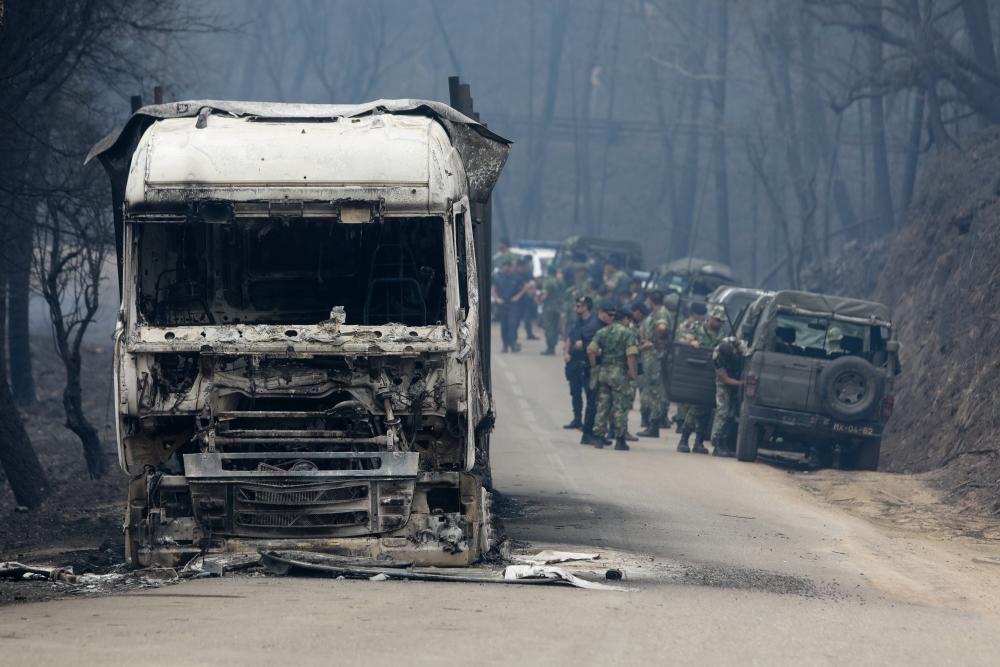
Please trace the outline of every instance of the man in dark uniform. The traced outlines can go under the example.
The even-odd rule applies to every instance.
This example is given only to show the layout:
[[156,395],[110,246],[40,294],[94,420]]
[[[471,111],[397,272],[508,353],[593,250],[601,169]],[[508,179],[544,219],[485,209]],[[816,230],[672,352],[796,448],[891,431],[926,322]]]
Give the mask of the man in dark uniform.
[[[593,430],[596,412],[596,398],[590,382],[590,367],[586,349],[596,333],[604,325],[592,314],[593,302],[589,296],[584,296],[577,299],[575,307],[576,319],[569,325],[564,342],[565,375],[569,383],[574,419],[563,428],[570,429],[583,429],[581,444],[593,444],[597,440],[594,436]],[[586,399],[586,408],[584,412],[584,395]]]
[[520,347],[517,341],[517,332],[519,317],[518,302],[523,294],[523,286],[513,266],[508,259],[503,261],[493,279],[492,292],[492,299],[497,311],[497,316],[500,323],[503,353],[520,351]]
[[537,313],[537,305],[535,301],[536,286],[533,274],[532,256],[528,255],[520,255],[517,259],[516,273],[522,285],[522,295],[518,302],[518,316],[519,324],[523,323],[526,339],[531,340],[539,339],[533,332],[533,326]]

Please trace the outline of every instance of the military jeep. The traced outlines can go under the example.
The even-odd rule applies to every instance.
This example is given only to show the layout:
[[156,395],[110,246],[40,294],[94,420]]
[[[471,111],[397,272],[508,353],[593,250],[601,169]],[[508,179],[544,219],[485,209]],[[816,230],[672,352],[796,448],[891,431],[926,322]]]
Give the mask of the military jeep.
[[894,338],[888,309],[879,303],[797,291],[783,291],[759,299],[746,313],[739,330],[748,347],[736,445],[737,458],[742,461],[754,461],[760,448],[807,452],[817,465],[869,470],[878,468],[882,434],[893,408],[893,382],[899,371],[898,343]]

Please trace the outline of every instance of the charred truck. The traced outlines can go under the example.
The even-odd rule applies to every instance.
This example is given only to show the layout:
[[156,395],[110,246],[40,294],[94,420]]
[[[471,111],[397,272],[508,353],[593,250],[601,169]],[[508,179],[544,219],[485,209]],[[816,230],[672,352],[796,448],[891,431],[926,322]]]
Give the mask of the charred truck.
[[127,560],[134,566],[177,565],[202,552],[282,548],[400,559],[428,565],[461,566],[476,561],[490,545],[489,439],[493,418],[483,314],[482,242],[470,204],[486,201],[505,163],[510,143],[444,104],[414,100],[384,100],[357,106],[191,101],[144,107],[93,149],[110,175],[116,224],[121,305],[114,343],[119,462],[130,478],[124,528]]

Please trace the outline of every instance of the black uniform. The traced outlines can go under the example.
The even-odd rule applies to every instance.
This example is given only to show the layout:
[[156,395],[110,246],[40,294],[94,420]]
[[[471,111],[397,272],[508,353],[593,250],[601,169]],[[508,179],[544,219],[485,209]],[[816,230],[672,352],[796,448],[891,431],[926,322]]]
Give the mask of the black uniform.
[[[570,361],[566,364],[565,374],[569,382],[574,418],[578,422],[582,419],[584,435],[592,434],[596,413],[596,398],[594,390],[590,386],[590,368],[586,348],[603,325],[592,313],[588,319],[577,318],[569,328],[568,335],[570,346]],[[586,394],[586,410],[583,409],[583,398]],[[578,350],[577,341],[582,342],[582,346]]]

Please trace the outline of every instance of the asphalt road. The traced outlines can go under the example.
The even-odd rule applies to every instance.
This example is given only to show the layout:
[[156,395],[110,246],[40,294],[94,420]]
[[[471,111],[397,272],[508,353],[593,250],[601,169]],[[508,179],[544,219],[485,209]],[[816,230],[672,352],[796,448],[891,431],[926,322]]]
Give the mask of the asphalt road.
[[494,373],[499,412],[494,451],[495,484],[511,499],[507,530],[520,549],[563,548],[601,552],[602,562],[623,567],[635,593],[605,592],[553,587],[226,577],[120,596],[58,601],[0,608],[0,664],[367,664],[468,665],[713,664],[997,664],[1000,646],[997,575],[967,565],[960,548],[900,532],[888,532],[803,493],[793,476],[775,468],[674,452],[675,436],[640,443],[627,453],[577,445],[578,434],[560,429],[569,416],[560,359],[540,356],[534,343],[519,354],[495,356]]

